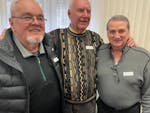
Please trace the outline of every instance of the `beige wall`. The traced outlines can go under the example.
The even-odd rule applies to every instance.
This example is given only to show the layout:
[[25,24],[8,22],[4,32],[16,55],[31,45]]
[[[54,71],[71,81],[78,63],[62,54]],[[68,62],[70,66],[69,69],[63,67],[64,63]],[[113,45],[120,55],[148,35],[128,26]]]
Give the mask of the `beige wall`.
[[[106,24],[109,18],[114,15],[118,14],[122,14],[128,17],[128,18],[130,22],[131,30],[130,30],[132,38],[133,36],[134,38],[134,39],[138,45],[143,47],[150,51],[150,0],[91,0],[92,2],[92,12],[94,16],[92,18],[94,19],[90,22],[94,23],[95,27],[92,28],[96,28],[96,31],[100,33],[100,34],[107,43],[106,28]],[[98,24],[95,24],[96,23]]]

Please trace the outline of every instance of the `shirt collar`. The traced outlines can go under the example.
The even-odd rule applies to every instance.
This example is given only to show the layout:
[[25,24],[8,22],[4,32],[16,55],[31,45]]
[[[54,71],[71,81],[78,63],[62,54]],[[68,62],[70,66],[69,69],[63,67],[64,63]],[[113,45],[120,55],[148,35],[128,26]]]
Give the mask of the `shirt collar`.
[[[123,52],[124,55],[131,47],[130,47],[126,45],[125,45],[122,50]],[[111,44],[109,42],[108,47],[110,50],[111,48]]]
[[77,33],[70,25],[69,27],[70,31],[76,34],[82,34],[86,32],[86,30],[85,30],[81,33]]
[[[34,56],[36,55],[32,53],[26,49],[14,35],[12,36],[15,38],[13,38],[16,45],[24,58],[31,57],[29,56]],[[44,54],[45,52],[44,48],[43,43],[40,43],[39,55],[40,54]]]

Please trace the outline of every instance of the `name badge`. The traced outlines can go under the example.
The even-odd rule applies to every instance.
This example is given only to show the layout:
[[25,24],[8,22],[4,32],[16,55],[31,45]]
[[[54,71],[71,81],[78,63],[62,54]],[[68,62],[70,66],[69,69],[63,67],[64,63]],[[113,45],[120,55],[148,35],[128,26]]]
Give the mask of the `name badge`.
[[123,72],[123,76],[134,76],[134,72]]
[[86,49],[94,49],[93,46],[86,46]]
[[52,60],[55,62],[59,61],[60,60],[56,57]]

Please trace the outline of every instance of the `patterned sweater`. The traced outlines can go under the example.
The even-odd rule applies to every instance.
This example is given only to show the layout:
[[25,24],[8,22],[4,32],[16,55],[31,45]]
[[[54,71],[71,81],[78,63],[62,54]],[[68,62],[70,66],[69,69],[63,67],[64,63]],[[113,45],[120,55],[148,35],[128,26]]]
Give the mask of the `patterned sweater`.
[[50,37],[55,39],[55,45],[58,56],[61,60],[62,71],[64,79],[64,92],[65,98],[68,102],[73,103],[84,103],[89,101],[96,97],[96,90],[95,92],[96,86],[96,79],[95,68],[96,54],[97,48],[103,44],[103,41],[98,34],[89,30],[87,30],[82,34],[76,34],[72,32],[70,32],[72,31],[68,28],[64,29],[57,29],[49,33]]

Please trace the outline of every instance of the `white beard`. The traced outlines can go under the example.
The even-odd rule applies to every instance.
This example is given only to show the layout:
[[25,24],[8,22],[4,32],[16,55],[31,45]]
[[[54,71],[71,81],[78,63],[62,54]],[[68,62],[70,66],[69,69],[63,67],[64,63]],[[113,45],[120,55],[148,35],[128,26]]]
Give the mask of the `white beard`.
[[36,44],[42,42],[42,41],[44,37],[42,36],[36,39],[32,37],[27,37],[27,39],[28,43],[32,44]]

